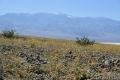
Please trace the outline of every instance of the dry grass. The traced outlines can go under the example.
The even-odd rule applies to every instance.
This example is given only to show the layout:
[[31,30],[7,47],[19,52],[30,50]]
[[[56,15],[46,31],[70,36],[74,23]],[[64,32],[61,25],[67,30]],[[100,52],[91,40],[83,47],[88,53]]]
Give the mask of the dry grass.
[[[88,58],[89,60],[89,55],[85,55],[88,53],[88,54],[92,52],[92,53],[96,52],[100,52],[104,54],[104,52],[106,52],[116,54],[120,54],[120,46],[113,45],[97,44],[90,46],[86,46],[86,47],[78,45],[75,41],[69,40],[56,39],[32,37],[20,37],[18,38],[8,39],[4,38],[0,38],[0,45],[8,45],[17,46],[13,51],[7,51],[3,52],[2,57],[4,74],[4,78],[7,80],[33,80],[31,79],[25,78],[33,73],[30,71],[37,65],[30,63],[29,63],[23,58],[21,58],[18,54],[18,49],[15,49],[18,47],[22,48],[25,46],[28,50],[36,49],[36,47],[41,47],[50,50],[49,52],[44,54],[44,58],[47,58],[49,62],[48,64],[43,64],[41,65],[41,69],[42,69],[51,75],[52,79],[50,80],[53,80],[53,78],[56,80],[76,80],[80,79],[81,75],[86,74],[88,75],[86,76],[91,76],[97,73],[91,73],[87,72],[87,69],[89,69],[89,65],[94,64],[96,64],[96,59],[92,58],[90,63],[84,64],[86,63],[80,64],[80,61],[81,57],[85,56],[87,60]],[[65,57],[69,51],[72,51],[72,56],[76,58],[68,60]],[[35,54],[37,53],[32,53]],[[27,54],[29,54],[28,52]],[[36,78],[35,80],[37,80]]]

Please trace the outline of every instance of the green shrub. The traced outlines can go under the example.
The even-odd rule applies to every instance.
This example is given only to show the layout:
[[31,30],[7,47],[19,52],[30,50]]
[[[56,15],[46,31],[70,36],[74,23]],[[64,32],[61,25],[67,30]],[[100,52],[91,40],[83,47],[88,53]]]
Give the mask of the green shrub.
[[76,44],[77,43],[84,46],[88,45],[92,45],[96,43],[95,42],[94,40],[90,40],[90,39],[84,36],[85,37],[80,38],[80,40],[77,36],[76,40]]
[[6,38],[14,38],[15,36],[15,30],[5,30],[3,31],[2,31],[1,35]]

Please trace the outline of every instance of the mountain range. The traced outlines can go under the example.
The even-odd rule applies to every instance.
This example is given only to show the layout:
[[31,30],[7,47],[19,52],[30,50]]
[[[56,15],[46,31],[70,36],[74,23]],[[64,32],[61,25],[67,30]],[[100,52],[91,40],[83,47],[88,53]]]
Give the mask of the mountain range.
[[18,34],[27,35],[34,35],[38,36],[53,37],[60,38],[71,39],[75,39],[77,37],[87,36],[88,37],[95,40],[100,41],[107,41],[116,42],[120,42],[120,21],[116,20],[108,19],[110,18],[100,17],[95,18],[91,17],[77,17],[64,14],[60,14],[42,13],[31,14],[25,13],[7,13],[9,14],[0,15],[0,29],[1,31],[7,29],[15,29]]

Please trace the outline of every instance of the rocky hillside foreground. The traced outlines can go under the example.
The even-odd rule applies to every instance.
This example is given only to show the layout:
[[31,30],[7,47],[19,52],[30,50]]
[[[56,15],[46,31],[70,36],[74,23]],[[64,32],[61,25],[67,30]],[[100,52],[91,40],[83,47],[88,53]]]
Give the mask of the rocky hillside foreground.
[[92,46],[82,46],[78,45],[75,41],[71,41],[61,40],[42,38],[33,38],[29,37],[29,38],[25,37],[27,38],[22,37],[24,38],[10,39],[0,38],[0,53],[1,57],[0,66],[1,71],[0,76],[2,78],[5,80],[88,80],[86,79],[93,80],[120,80],[120,46],[96,44]]

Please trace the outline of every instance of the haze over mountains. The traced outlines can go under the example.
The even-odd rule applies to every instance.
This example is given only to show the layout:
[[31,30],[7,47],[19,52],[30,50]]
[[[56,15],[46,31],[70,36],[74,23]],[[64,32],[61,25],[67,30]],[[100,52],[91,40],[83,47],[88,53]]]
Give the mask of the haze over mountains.
[[0,18],[0,30],[9,29],[16,29],[16,31],[20,34],[24,34],[41,36],[50,36],[60,38],[73,38],[84,36],[84,35],[90,37],[88,38],[94,39],[100,41],[111,41],[120,42],[120,21],[110,19],[106,18],[98,17],[100,18],[83,17],[75,17],[63,14],[53,14],[45,13],[29,14],[25,13],[27,14],[21,13],[22,14],[14,13],[8,13],[10,14],[1,15]]

